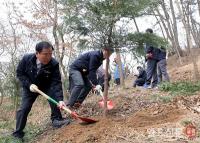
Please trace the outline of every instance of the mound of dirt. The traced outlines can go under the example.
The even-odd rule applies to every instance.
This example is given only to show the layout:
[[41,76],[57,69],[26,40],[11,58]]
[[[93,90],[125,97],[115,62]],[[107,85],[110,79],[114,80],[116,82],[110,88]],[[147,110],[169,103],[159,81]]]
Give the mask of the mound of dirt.
[[[76,121],[69,125],[58,130],[53,130],[50,137],[46,134],[41,136],[43,137],[37,142],[46,142],[48,139],[48,142],[63,143],[61,142],[74,143],[91,143],[96,142],[100,143],[111,142],[121,142],[125,140],[129,141],[130,139],[131,141],[130,134],[133,136],[138,133],[136,131],[140,130],[145,132],[147,129],[153,126],[156,126],[167,123],[172,123],[177,121],[184,115],[184,111],[180,109],[178,109],[174,106],[169,105],[161,106],[157,104],[155,104],[148,108],[144,108],[143,110],[132,113],[128,116],[124,114],[123,112],[124,116],[117,116],[115,113],[113,117],[113,111],[109,112],[109,115],[105,118],[100,116],[96,116],[95,119],[99,120],[97,123],[88,125],[80,124]],[[121,112],[120,109],[119,112]],[[126,135],[129,134],[129,136]]]

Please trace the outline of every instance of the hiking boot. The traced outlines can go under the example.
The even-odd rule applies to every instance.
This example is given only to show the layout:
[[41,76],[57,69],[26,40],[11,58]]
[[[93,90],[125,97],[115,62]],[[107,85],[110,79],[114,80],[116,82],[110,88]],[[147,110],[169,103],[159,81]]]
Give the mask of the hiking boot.
[[66,125],[70,124],[70,120],[66,119],[54,119],[52,122],[53,127],[58,128],[63,127],[61,126]]

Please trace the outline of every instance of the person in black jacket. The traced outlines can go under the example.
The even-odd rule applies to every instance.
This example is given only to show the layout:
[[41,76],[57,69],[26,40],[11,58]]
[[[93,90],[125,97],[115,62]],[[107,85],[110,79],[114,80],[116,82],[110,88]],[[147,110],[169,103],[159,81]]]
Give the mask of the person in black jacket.
[[[59,64],[53,57],[52,59],[53,46],[49,43],[45,41],[41,41],[43,42],[39,42],[36,46],[36,53],[29,54],[25,55],[19,63],[17,69],[17,77],[19,80],[22,86],[23,91],[22,94],[22,100],[20,108],[17,112],[16,117],[16,129],[13,133],[12,135],[17,138],[22,139],[25,133],[24,134],[23,130],[25,127],[27,121],[27,117],[31,109],[33,104],[38,96],[38,94],[30,91],[30,86],[33,84],[37,85],[39,89],[46,93],[47,94],[52,98],[59,102],[59,106],[61,109],[61,106],[65,106],[64,102],[63,101],[63,92],[62,88],[61,77],[59,69]],[[61,127],[62,125],[66,125],[70,123],[68,119],[63,119],[59,108],[55,105],[50,102],[49,102],[51,109],[51,117],[52,123],[54,127]]]
[[86,53],[77,58],[70,66],[69,73],[70,97],[67,106],[69,106],[71,108],[76,108],[80,107],[80,106],[92,88],[94,89],[92,90],[98,90],[103,88],[98,84],[98,82],[96,72],[99,67],[101,66],[104,59],[109,58],[113,51],[113,49],[107,48],[103,48],[102,50],[92,51]]
[[[156,87],[158,82],[157,73],[157,67],[158,57],[159,49],[148,43],[146,43],[145,46],[146,59],[147,65],[146,71],[147,75],[147,77],[146,81],[144,85],[145,88],[152,88]],[[153,30],[149,28],[146,30],[146,34],[147,33],[153,34]]]
[[134,75],[138,78],[134,81],[133,86],[134,87],[139,86],[143,86],[146,80],[147,75],[145,70],[140,66],[138,66],[137,69],[139,73],[138,75]]

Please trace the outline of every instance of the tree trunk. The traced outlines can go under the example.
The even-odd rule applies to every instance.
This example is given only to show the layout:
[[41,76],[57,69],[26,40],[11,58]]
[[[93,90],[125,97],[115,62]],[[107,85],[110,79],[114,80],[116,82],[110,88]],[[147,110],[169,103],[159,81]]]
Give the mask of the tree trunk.
[[106,66],[105,73],[104,82],[105,80],[104,89],[104,113],[103,114],[105,118],[107,115],[107,107],[108,93],[108,76],[109,62],[109,58],[106,58]]
[[118,68],[120,75],[120,84],[123,89],[125,88],[124,76],[122,64],[121,60],[121,56],[118,49],[117,51],[116,49],[117,62],[118,66],[119,70]]
[[162,34],[165,40],[167,40],[166,36],[165,36],[163,27],[162,26],[160,21],[156,15],[154,11],[153,12],[153,13],[159,25],[162,32]]
[[53,27],[53,35],[55,43],[55,51],[56,57],[59,63],[60,67],[59,66],[61,73],[61,78],[62,84],[63,94],[64,98],[67,98],[67,95],[65,91],[65,85],[64,87],[65,80],[65,76],[63,68],[64,67],[62,63],[63,58],[62,55],[64,53],[60,53],[59,44],[60,43],[59,40],[58,35],[57,33],[59,28],[58,27],[58,22],[57,24],[58,18],[58,13],[57,0],[54,0],[54,12]]
[[18,45],[17,44],[17,38],[16,31],[16,27],[14,27],[14,25],[11,21],[10,15],[11,16],[9,13],[9,23],[11,27],[12,31],[13,41],[12,41],[14,45],[14,49],[11,52],[11,58],[12,70],[13,76],[10,77],[13,79],[11,79],[14,89],[14,94],[13,92],[14,99],[15,115],[17,111],[18,110],[19,102],[19,95],[20,91],[19,84],[17,81],[16,72],[16,58],[15,56]]
[[168,28],[164,20],[165,19],[158,9],[155,9],[159,16],[163,26],[167,35],[167,36],[171,42],[172,44],[173,45],[174,45],[173,49],[174,49],[178,57],[180,64],[181,66],[182,64],[182,62],[180,52],[177,47],[176,42],[174,40],[173,35],[170,31],[169,29],[171,28],[169,26]]
[[177,22],[176,19],[174,7],[173,2],[174,1],[170,0],[170,7],[172,15],[172,19],[173,23],[172,25],[174,41],[175,41],[178,51],[179,49],[180,57],[182,55],[182,51],[180,47],[178,36]]
[[179,41],[178,40],[178,36],[177,38],[178,34],[175,34],[171,24],[170,21],[170,17],[166,7],[165,1],[163,0],[162,1],[162,2],[161,6],[163,10],[165,17],[168,27],[170,34],[172,38],[173,42],[174,43],[177,50],[179,52],[180,56],[183,56],[183,53],[180,47]]
[[1,90],[0,94],[1,93],[0,106],[1,106],[3,102],[4,92],[2,87],[0,87],[0,92]]
[[195,43],[198,48],[200,48],[200,42],[199,35],[200,37],[199,30],[200,29],[198,29],[195,21],[193,17],[191,16],[193,15],[190,15],[191,25],[191,33],[193,37]]
[[197,0],[198,5],[198,9],[199,15],[200,17],[200,0]]
[[134,16],[132,17],[136,28],[137,32],[141,32],[139,30],[139,28],[136,21],[135,17]]

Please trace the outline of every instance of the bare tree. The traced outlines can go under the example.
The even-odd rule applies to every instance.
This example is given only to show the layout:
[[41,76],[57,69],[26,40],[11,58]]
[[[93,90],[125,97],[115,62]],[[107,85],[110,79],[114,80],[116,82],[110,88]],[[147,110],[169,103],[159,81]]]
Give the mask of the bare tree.
[[[166,4],[165,0],[161,0],[160,6],[161,4],[161,8],[160,10],[157,6],[154,10],[156,11],[154,12],[153,12],[156,17],[158,15],[161,22],[165,30],[166,34],[168,38],[171,42],[173,46],[174,51],[177,53],[180,63],[181,64],[182,64],[181,57],[182,55],[183,57],[183,53],[180,47],[180,46],[178,38],[177,22],[176,22],[177,20],[175,16],[175,12],[173,4],[174,3],[170,0],[169,3],[170,1],[171,17],[169,11]],[[162,13],[163,11],[163,15]]]
[[[178,0],[174,1],[176,2],[177,7],[179,11],[179,13],[181,17],[182,22],[184,26],[186,32],[186,36],[188,44],[188,46],[187,44],[188,50],[190,54],[190,58],[192,59],[193,67],[194,67],[193,72],[193,78],[195,81],[199,79],[199,75],[198,68],[195,57],[196,57],[192,51],[191,52],[192,44],[191,30],[191,26],[189,20],[190,22],[189,17],[190,19],[189,14],[189,8],[190,6],[189,1],[186,1],[186,7],[184,7],[184,5],[183,0],[180,0],[180,4]],[[182,9],[181,7],[182,5]]]

